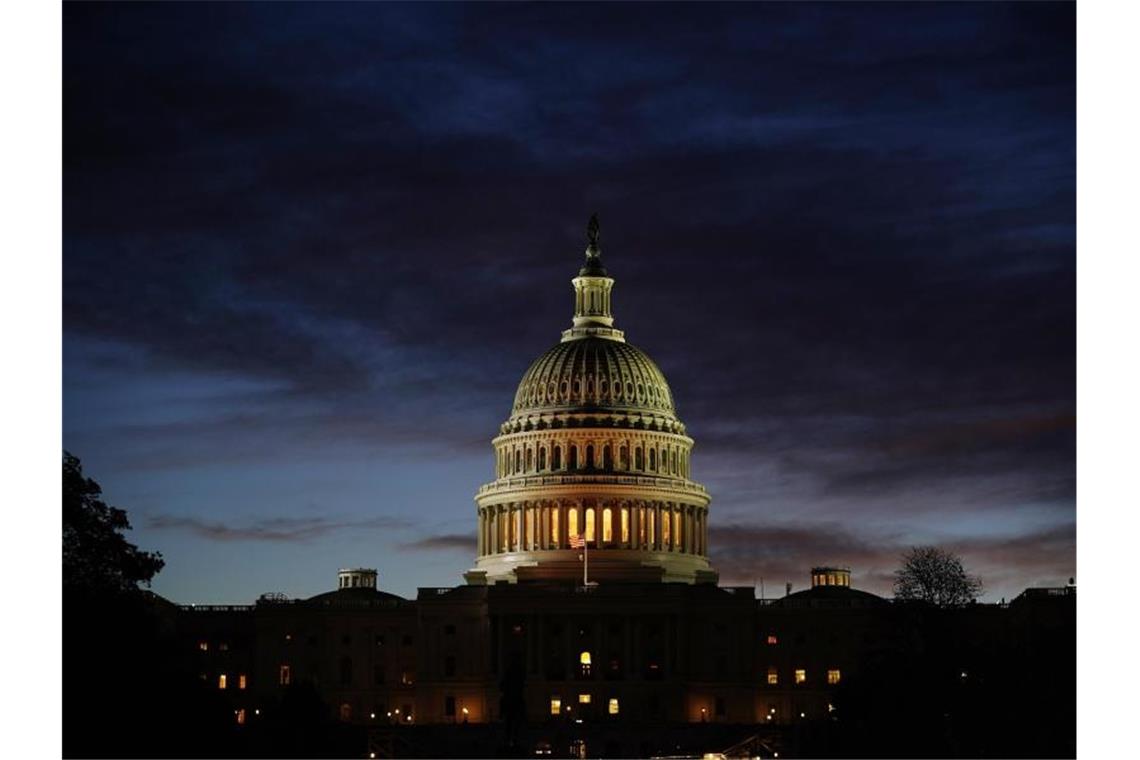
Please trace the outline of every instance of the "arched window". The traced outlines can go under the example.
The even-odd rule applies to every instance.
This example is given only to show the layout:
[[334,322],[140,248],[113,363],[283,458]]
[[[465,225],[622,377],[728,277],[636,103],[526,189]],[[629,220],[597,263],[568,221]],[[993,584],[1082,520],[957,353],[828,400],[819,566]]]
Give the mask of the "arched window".
[[581,651],[579,657],[579,668],[581,677],[587,678],[591,676],[592,668],[592,659],[590,651]]
[[604,470],[612,470],[612,461],[611,446],[607,443],[603,449],[603,461],[602,465]]
[[546,468],[546,451],[545,447],[539,449],[538,458],[538,470],[543,472]]
[[629,453],[628,448],[624,443],[620,448],[620,461],[619,465],[622,470],[629,470]]
[[556,546],[559,544],[559,528],[560,508],[556,506],[550,509],[549,519],[550,531],[550,539],[552,544]]
[[532,469],[533,457],[533,449],[529,447],[526,450],[525,469],[528,473]]
[[578,521],[578,511],[577,507],[572,507],[568,509],[567,528],[567,534],[570,539],[579,536]]
[[585,535],[584,537],[586,541],[595,541],[595,508],[587,508],[585,511]]
[[683,516],[681,511],[676,511],[674,514],[674,524],[673,537],[674,543],[678,550],[683,551],[684,545],[682,528],[683,522]]
[[612,542],[613,538],[612,533],[612,510],[608,507],[603,509],[602,518],[602,540],[607,543]]
[[570,470],[576,470],[578,467],[577,446],[572,443],[569,447],[569,461],[568,466]]
[[656,451],[655,447],[649,450],[649,467],[650,471],[655,471],[657,462]]
[[635,469],[639,471],[644,470],[643,451],[640,446],[635,449]]
[[586,469],[594,469],[594,448],[592,444],[587,446],[586,453]]
[[671,468],[672,474],[677,475],[678,473],[678,454],[676,449],[674,448],[672,452],[672,459]]
[[620,518],[621,523],[620,530],[620,541],[625,544],[629,542],[629,511],[628,507],[621,507]]
[[560,470],[562,465],[561,461],[562,459],[562,450],[560,446],[555,446],[552,457],[552,470]]
[[670,546],[671,540],[671,522],[669,512],[668,510],[662,510],[661,531],[662,544],[667,548]]
[[517,449],[515,450],[514,467],[514,472],[518,473],[521,469],[521,451]]

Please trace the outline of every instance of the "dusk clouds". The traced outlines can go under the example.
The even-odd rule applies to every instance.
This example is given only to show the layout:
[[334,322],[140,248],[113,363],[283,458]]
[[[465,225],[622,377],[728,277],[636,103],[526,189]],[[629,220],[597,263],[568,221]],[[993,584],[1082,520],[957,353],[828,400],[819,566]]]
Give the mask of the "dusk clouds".
[[1033,583],[1061,583],[1075,572],[1075,11],[1069,4],[498,5],[67,5],[64,9],[64,442],[136,525],[134,540],[168,557],[155,589],[177,600],[247,601],[266,589],[243,580],[242,566],[290,564],[290,595],[331,589],[336,566],[376,566],[387,590],[456,583],[473,558],[474,490],[491,477],[490,443],[526,368],[568,325],[586,218],[598,211],[618,326],[662,366],[696,446],[693,475],[713,493],[710,546],[725,579],[804,580],[812,563],[846,562],[860,587],[886,593],[896,556],[911,544],[936,543],[960,550],[996,600]]

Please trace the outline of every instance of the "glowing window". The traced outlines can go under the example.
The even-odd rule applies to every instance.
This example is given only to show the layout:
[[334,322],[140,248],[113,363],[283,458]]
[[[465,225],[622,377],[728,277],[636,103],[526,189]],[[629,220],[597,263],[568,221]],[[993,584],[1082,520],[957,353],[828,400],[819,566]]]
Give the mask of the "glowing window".
[[841,673],[839,669],[831,669],[827,671],[827,684],[836,684],[840,682],[841,678]]
[[291,666],[284,664],[279,667],[279,684],[285,686],[290,685],[291,681]]
[[199,641],[198,644],[198,648],[202,651],[208,651],[209,645],[207,641]]
[[237,725],[243,725],[246,721],[246,713],[244,709],[235,710],[235,717]]
[[612,542],[612,510],[608,507],[603,509],[602,518],[602,538],[603,542]]
[[247,686],[247,678],[245,674],[239,674],[238,681],[238,688],[244,690]]
[[585,518],[586,522],[585,529],[585,541],[595,541],[595,509],[590,508],[585,510]]
[[567,534],[569,538],[574,538],[579,535],[578,524],[578,509],[575,507],[571,507],[568,512]]
[[682,520],[682,515],[679,511],[674,513],[674,541],[678,548],[683,547]]
[[550,516],[550,538],[552,543],[557,544],[559,543],[559,508],[555,507],[551,509]]
[[629,508],[622,507],[620,515],[621,527],[620,526],[621,543],[629,543]]
[[804,683],[806,680],[806,670],[802,669],[795,669],[795,683],[798,684]]
[[778,637],[774,634],[768,634],[765,642],[769,645],[774,645],[778,644]]
[[608,714],[613,715],[619,714],[620,710],[619,700],[616,698],[610,698],[608,702]]
[[220,674],[218,678],[218,688],[223,690],[227,688],[227,674]]
[[559,697],[552,697],[550,700],[550,715],[560,715],[561,711],[561,701]]
[[646,521],[647,527],[647,540],[649,545],[653,545],[656,539],[655,524],[655,512],[652,508],[648,510],[648,520]]
[[768,685],[778,685],[778,673],[777,669],[773,667],[768,669],[767,674],[767,681]]
[[592,699],[590,693],[578,694],[578,700],[579,704],[590,704]]
[[584,651],[580,653],[580,664],[585,665],[592,665],[591,654],[589,651]]
[[668,511],[664,511],[662,515],[661,526],[661,536],[663,545],[667,547],[670,545],[671,537],[671,520]]

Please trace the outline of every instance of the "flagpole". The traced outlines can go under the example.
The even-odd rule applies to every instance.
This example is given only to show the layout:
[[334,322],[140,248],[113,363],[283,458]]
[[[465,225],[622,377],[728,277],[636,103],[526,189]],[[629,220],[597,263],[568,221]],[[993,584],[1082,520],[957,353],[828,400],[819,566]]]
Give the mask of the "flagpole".
[[587,587],[589,586],[588,577],[588,541],[583,540],[584,560],[584,586]]

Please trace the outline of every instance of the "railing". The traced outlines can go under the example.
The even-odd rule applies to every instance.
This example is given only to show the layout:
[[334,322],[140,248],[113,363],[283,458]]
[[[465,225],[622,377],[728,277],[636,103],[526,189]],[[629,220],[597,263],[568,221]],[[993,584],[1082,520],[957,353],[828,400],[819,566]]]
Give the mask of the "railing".
[[647,486],[706,495],[707,491],[703,486],[695,482],[682,479],[646,476],[615,475],[606,474],[602,475],[551,475],[516,477],[500,479],[482,486],[478,490],[476,495],[480,496],[484,494],[538,486],[581,485],[585,484],[596,485],[624,485]]
[[179,608],[185,611],[198,612],[246,612],[251,611],[256,607],[253,605],[227,605],[207,604],[203,605],[189,604],[179,605]]

